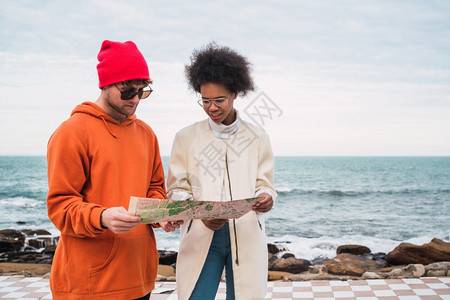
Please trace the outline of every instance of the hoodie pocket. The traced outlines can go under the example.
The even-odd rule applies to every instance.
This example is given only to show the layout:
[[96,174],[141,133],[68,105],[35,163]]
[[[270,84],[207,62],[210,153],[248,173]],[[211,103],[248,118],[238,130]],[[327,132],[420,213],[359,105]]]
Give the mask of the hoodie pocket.
[[101,272],[112,262],[118,250],[120,242],[120,239],[116,239],[116,237],[113,241],[111,249],[109,254],[106,258],[100,265],[92,267],[90,273],[91,275],[96,273]]
[[97,266],[92,267],[89,271],[89,293],[100,293],[130,290],[150,285],[154,283],[157,273],[159,255],[158,255],[154,238],[149,235],[135,236],[115,239],[110,253],[104,262]]

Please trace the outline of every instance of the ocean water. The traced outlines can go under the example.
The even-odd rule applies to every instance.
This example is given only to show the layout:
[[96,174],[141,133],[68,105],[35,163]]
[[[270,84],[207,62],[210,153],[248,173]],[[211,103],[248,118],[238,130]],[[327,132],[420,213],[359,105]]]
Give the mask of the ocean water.
[[[374,252],[389,252],[402,242],[410,242],[416,244],[428,243],[434,237],[450,242],[450,157],[275,157],[275,185],[279,194],[274,209],[266,215],[266,230],[269,242],[276,243],[298,257],[311,260],[317,258],[334,257],[338,246],[344,244],[358,244],[367,246]],[[12,228],[17,229],[45,229],[56,235],[60,234],[48,219],[46,209],[47,182],[45,157],[36,157],[0,156],[0,229]],[[178,232],[166,233],[161,229],[156,229],[158,248],[177,251],[179,245]],[[167,175],[168,157],[163,157],[163,162]]]

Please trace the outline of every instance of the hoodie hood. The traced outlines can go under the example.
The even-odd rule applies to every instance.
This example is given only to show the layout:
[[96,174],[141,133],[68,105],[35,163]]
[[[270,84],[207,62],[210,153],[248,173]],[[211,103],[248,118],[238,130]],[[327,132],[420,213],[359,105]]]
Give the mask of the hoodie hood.
[[110,116],[105,113],[98,105],[92,102],[84,102],[81,104],[76,106],[72,111],[71,116],[72,116],[78,113],[88,114],[89,115],[101,119],[109,133],[114,137],[117,138],[117,137],[112,130],[115,126],[128,126],[134,123],[136,119],[136,115],[134,114],[126,118],[121,124],[116,120]]

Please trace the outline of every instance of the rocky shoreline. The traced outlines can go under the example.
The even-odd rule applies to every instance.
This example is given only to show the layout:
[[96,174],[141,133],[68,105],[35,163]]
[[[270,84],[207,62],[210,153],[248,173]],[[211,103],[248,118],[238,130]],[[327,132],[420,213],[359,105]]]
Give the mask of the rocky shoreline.
[[[421,245],[416,245],[408,243],[401,243],[389,253],[372,253],[370,249],[362,245],[343,245],[337,248],[335,257],[328,259],[318,259],[310,261],[296,257],[281,246],[268,243],[269,257],[269,270],[268,280],[273,281],[343,280],[432,277],[450,277],[450,243],[435,238],[428,243]],[[20,274],[26,276],[37,276],[48,277],[58,238],[43,230],[21,230],[5,229],[0,231],[0,275],[11,274]],[[175,273],[177,252],[173,251],[158,250],[160,255],[157,281],[175,281]]]

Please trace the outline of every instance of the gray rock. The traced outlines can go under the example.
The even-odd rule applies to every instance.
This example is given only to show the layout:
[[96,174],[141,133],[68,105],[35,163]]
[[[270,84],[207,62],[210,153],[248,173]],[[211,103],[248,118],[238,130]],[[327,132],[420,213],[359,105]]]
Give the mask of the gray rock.
[[363,280],[370,279],[380,279],[384,278],[380,275],[374,272],[365,272],[361,277],[361,279],[365,279]]
[[417,278],[422,277],[425,273],[425,268],[423,265],[419,264],[411,264],[407,266],[400,269],[395,269],[388,273],[387,276],[389,278]]
[[277,258],[270,262],[269,269],[271,271],[279,271],[288,272],[294,274],[296,274],[307,271],[309,266],[310,266],[310,262],[306,260],[302,259],[298,259],[294,257],[290,257],[286,259],[279,259]]
[[432,263],[425,266],[426,271],[431,270],[450,270],[450,262],[434,262],[436,263]]
[[348,244],[350,245],[343,245],[339,246],[336,250],[336,254],[338,255],[342,253],[348,253],[356,255],[360,255],[368,253],[371,253],[371,251],[367,246]]
[[448,271],[446,270],[427,270],[424,276],[427,277],[443,277],[447,276]]
[[328,273],[327,269],[325,265],[316,265],[312,266],[309,266],[309,272],[312,274],[321,274]]

